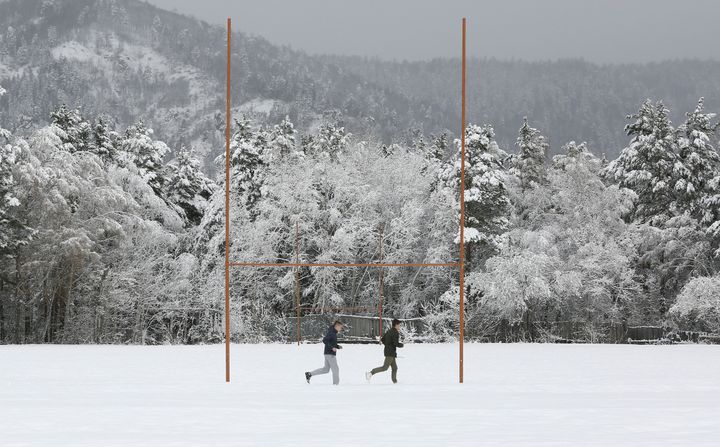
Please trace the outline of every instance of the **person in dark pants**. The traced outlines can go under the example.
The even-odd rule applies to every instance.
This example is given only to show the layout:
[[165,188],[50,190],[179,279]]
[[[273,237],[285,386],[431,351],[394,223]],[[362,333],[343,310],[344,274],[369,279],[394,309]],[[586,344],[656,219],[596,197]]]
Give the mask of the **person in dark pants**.
[[323,339],[324,347],[324,366],[311,372],[305,372],[305,378],[308,384],[312,376],[326,374],[332,370],[333,385],[339,385],[339,368],[337,362],[336,354],[337,350],[343,348],[338,344],[337,337],[338,333],[342,331],[344,325],[339,321],[335,321],[329,328]]
[[399,340],[399,329],[402,322],[395,318],[392,322],[392,327],[382,336],[381,341],[384,345],[384,354],[385,358],[382,366],[375,368],[368,372],[366,372],[366,378],[368,382],[373,375],[391,368],[391,378],[393,383],[397,383],[397,371],[398,369],[396,360],[397,354],[396,349],[405,346]]

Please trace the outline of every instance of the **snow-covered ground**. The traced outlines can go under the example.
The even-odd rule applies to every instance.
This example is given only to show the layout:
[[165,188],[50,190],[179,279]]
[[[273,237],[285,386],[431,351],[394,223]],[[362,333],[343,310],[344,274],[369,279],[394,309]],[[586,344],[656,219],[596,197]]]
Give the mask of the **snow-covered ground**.
[[391,385],[388,372],[366,383],[362,372],[382,362],[382,349],[375,345],[347,345],[339,354],[341,386],[332,387],[329,375],[314,378],[308,386],[302,372],[322,366],[322,345],[235,345],[232,349],[233,382],[224,383],[224,346],[0,346],[0,446],[15,446],[343,446],[475,446],[480,445],[597,446],[718,446],[720,435],[720,346],[533,345],[523,344],[467,344],[465,384],[457,384],[457,345],[410,345],[399,352],[399,385]]

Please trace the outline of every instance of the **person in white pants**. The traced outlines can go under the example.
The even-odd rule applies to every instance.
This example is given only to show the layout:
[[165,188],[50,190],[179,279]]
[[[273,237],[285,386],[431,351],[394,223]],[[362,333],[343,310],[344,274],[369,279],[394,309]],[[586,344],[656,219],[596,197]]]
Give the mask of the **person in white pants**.
[[332,370],[333,385],[339,385],[339,369],[336,356],[337,350],[342,348],[337,341],[337,334],[343,330],[343,324],[339,321],[335,321],[329,328],[323,340],[324,346],[324,366],[311,372],[305,372],[305,378],[308,384],[312,376],[326,374]]

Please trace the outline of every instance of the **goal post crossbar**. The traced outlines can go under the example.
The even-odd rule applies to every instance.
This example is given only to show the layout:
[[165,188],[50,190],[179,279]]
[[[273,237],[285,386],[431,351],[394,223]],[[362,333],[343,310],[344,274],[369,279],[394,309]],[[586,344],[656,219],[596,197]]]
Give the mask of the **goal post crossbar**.
[[255,262],[231,262],[229,267],[246,267],[269,268],[279,268],[288,267],[292,268],[301,267],[329,267],[350,268],[354,267],[375,268],[406,267],[418,268],[425,267],[458,267],[459,263],[454,262],[448,263],[383,263],[381,262],[375,263],[298,263],[294,262],[290,263],[277,263]]

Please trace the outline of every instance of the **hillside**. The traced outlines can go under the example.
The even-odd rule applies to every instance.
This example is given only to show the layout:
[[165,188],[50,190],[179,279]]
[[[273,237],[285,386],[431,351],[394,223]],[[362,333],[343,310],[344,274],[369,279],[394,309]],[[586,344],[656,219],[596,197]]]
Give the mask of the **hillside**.
[[[677,60],[646,64],[600,65],[580,60],[564,60],[540,62],[485,60],[470,59],[468,63],[468,116],[471,122],[489,123],[495,127],[500,145],[514,152],[517,130],[525,116],[549,138],[552,154],[560,153],[560,147],[570,140],[586,141],[593,152],[615,158],[628,141],[624,131],[625,116],[635,112],[643,101],[649,98],[664,101],[672,111],[672,122],[678,123],[685,119],[685,112],[692,111],[699,97],[704,97],[708,111],[720,111],[720,61]],[[434,126],[455,129],[459,108],[459,61],[440,59],[422,62],[393,62],[356,57],[327,56],[322,58],[325,62],[341,66],[347,71],[379,85],[419,101],[434,104]]]
[[[210,155],[213,147],[222,147],[222,111],[224,107],[225,33],[223,29],[134,0],[84,0],[30,1],[11,0],[0,4],[0,56],[0,80],[9,93],[0,106],[0,117],[13,131],[47,122],[50,112],[62,103],[81,108],[84,115],[108,114],[124,127],[141,118],[153,127],[157,136],[173,147],[193,144],[200,154]],[[261,38],[235,33],[233,48],[233,100],[235,112],[244,111],[259,121],[279,121],[287,114],[300,129],[310,129],[326,111],[340,110],[349,131],[373,134],[387,140],[396,129],[415,126],[425,114],[423,106],[385,88],[378,87],[320,60],[286,48],[274,46]]]

